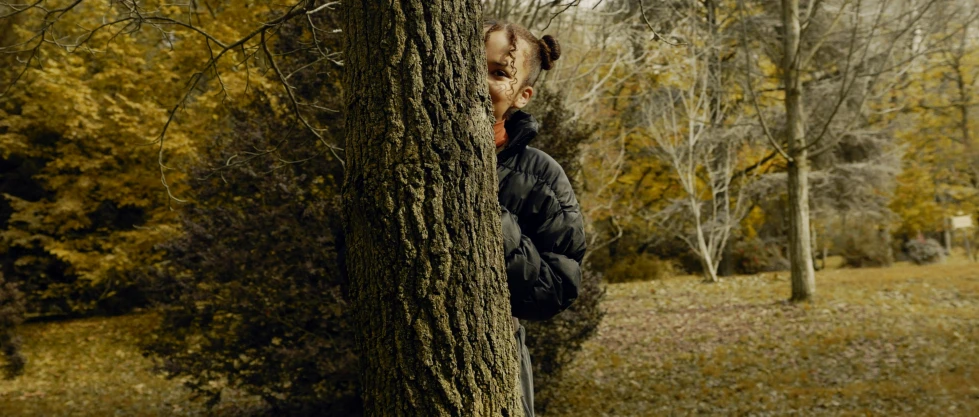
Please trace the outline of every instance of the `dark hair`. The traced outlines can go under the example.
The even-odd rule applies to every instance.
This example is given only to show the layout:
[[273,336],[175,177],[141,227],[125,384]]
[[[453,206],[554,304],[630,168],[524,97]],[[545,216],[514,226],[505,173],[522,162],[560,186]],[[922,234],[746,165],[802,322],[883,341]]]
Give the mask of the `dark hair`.
[[511,53],[516,50],[517,37],[531,45],[529,60],[530,73],[525,82],[526,86],[533,86],[536,82],[541,70],[550,70],[561,55],[560,45],[556,39],[549,35],[545,35],[539,39],[523,26],[500,20],[485,20],[484,25],[485,32],[484,43],[491,34],[501,30],[505,32],[511,45]]

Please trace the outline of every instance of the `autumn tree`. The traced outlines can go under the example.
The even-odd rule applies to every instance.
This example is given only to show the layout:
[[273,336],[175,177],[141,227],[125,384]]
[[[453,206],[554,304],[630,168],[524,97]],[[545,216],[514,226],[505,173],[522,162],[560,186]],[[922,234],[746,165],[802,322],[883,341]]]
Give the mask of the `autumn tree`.
[[918,59],[914,69],[902,78],[901,87],[888,97],[901,110],[890,117],[899,125],[898,134],[908,151],[899,183],[900,191],[891,205],[901,216],[900,232],[908,236],[940,230],[945,232],[946,247],[951,244],[951,233],[948,218],[959,213],[974,213],[979,205],[979,144],[976,138],[975,108],[979,103],[975,96],[979,67],[979,45],[975,35],[979,30],[979,11],[969,2],[949,0],[942,2],[940,10],[921,24],[921,35],[917,45],[926,53]]
[[[3,13],[7,37],[0,50],[4,64],[0,66],[0,188],[0,254],[7,278],[20,283],[29,300],[29,310],[35,314],[69,314],[89,312],[124,293],[134,302],[132,271],[162,259],[153,246],[174,234],[173,215],[166,208],[167,196],[160,189],[160,167],[154,167],[155,147],[148,146],[153,122],[163,125],[167,111],[156,103],[174,101],[178,92],[168,86],[180,78],[181,63],[205,51],[184,49],[167,54],[153,37],[117,36],[107,31],[97,32],[87,39],[90,52],[108,58],[94,61],[70,52],[84,48],[73,43],[88,32],[82,28],[105,12],[114,15],[112,8],[86,4],[57,20],[41,21],[41,10],[24,6]],[[169,137],[175,148],[167,155],[176,167],[192,153],[191,132],[205,131],[208,121],[200,117],[175,123]],[[199,98],[193,108],[212,108],[219,100]],[[169,184],[179,183],[180,173],[168,171]],[[157,59],[149,63],[146,58],[156,55]],[[54,32],[63,36],[52,40]]]

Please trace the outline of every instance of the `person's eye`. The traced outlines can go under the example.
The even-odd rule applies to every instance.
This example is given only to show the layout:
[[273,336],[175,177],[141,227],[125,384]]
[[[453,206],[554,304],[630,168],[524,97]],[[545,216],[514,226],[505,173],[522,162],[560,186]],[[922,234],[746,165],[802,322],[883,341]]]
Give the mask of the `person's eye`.
[[506,72],[502,70],[495,70],[494,72],[493,70],[493,75],[501,77],[508,78],[509,76],[510,75]]

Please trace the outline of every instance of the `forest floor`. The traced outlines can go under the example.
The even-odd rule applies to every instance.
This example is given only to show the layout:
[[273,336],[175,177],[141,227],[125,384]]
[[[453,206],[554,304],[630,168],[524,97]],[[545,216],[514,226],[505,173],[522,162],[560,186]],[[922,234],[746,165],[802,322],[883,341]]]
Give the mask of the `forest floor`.
[[141,354],[138,345],[158,323],[158,316],[147,312],[117,317],[100,317],[58,322],[26,324],[19,331],[23,341],[22,352],[27,359],[25,374],[12,381],[0,380],[0,416],[187,416],[208,415],[231,416],[241,415],[261,405],[260,400],[228,391],[215,411],[209,414],[202,401],[195,401],[179,380],[171,380],[153,371],[153,362]]
[[[680,277],[658,281],[610,285],[604,305],[608,313],[595,338],[587,342],[548,404],[547,417],[561,416],[778,415],[979,415],[979,265],[951,261],[947,264],[921,267],[902,264],[888,269],[833,269],[817,273],[817,301],[807,305],[786,305],[790,290],[787,273],[730,278],[716,284],[703,284],[695,277]],[[152,363],[138,352],[137,344],[156,323],[153,314],[136,314],[128,316],[25,325],[21,330],[28,363],[26,374],[13,381],[0,381],[0,416],[137,416],[206,415],[206,410],[178,381],[166,379],[151,371]],[[253,414],[260,406],[256,398],[229,392],[213,415]]]
[[787,272],[726,279],[718,284],[704,284],[690,277],[609,286],[604,306],[608,312],[596,337],[587,342],[548,402],[547,417],[561,416],[782,415],[885,416],[979,416],[979,264],[962,261],[930,266],[900,265],[884,269],[833,269],[817,273],[817,301],[805,306],[784,303],[791,293]]

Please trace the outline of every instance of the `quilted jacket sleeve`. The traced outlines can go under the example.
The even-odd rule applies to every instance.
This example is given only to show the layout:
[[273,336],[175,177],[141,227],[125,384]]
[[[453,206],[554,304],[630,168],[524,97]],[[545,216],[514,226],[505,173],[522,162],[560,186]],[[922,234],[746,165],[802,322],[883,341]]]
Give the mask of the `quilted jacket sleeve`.
[[582,216],[568,181],[561,170],[561,174],[555,183],[543,183],[536,195],[534,205],[541,208],[540,212],[528,219],[521,219],[503,208],[502,216],[508,285],[510,290],[512,314],[519,319],[534,320],[546,320],[567,309],[577,297],[581,279],[581,263],[585,249],[585,243]]

